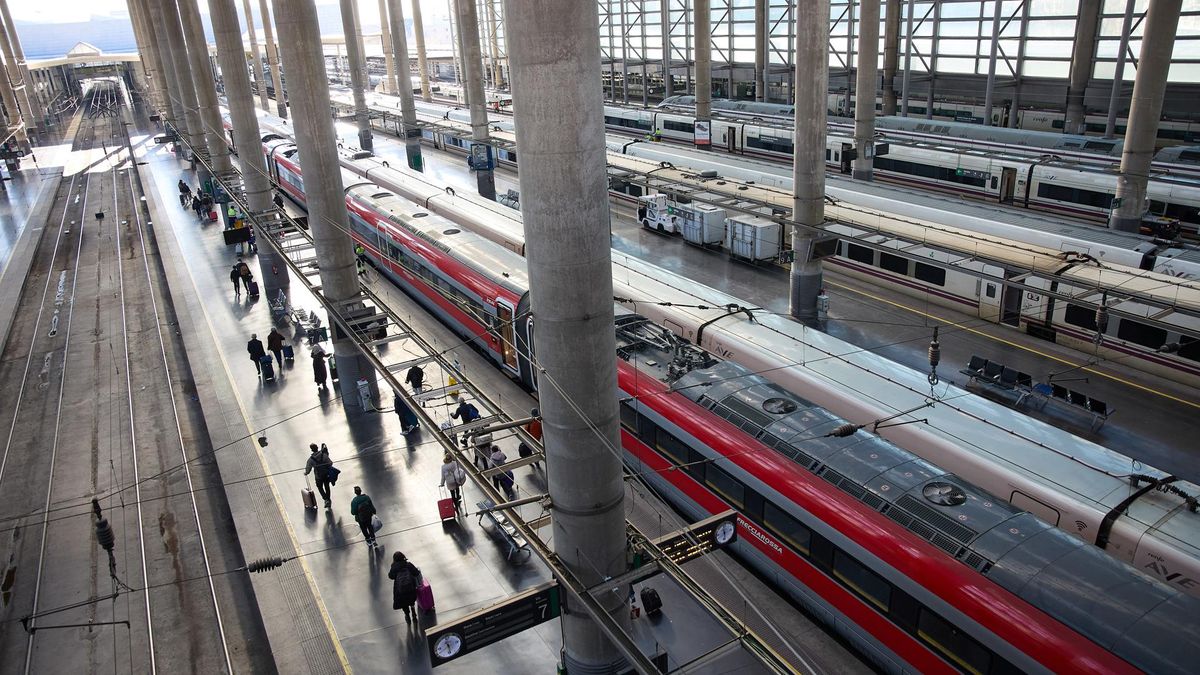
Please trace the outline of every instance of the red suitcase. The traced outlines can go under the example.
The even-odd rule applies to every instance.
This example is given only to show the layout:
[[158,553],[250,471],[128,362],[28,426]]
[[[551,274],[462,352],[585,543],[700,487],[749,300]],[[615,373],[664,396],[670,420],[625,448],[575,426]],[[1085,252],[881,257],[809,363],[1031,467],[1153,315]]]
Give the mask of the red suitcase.
[[447,497],[438,501],[438,508],[440,517],[443,521],[456,518],[456,510],[453,498]]
[[434,598],[432,590],[428,580],[422,579],[421,583],[417,590],[417,606],[420,611],[427,612],[434,610]]

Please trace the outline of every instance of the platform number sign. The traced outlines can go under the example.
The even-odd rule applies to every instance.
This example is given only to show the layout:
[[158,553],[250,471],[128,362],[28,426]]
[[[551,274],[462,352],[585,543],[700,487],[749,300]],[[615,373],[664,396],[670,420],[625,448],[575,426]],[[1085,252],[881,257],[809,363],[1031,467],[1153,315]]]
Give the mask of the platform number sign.
[[550,581],[515,595],[495,605],[484,608],[452,622],[435,626],[425,632],[432,666],[438,666],[555,618],[561,614],[560,590],[556,581]]

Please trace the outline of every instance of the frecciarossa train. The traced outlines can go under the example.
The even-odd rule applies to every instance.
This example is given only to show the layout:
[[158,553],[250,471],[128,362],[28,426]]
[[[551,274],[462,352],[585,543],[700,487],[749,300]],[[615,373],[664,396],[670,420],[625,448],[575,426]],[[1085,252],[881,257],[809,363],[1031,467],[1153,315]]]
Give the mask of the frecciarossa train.
[[[1200,645],[1200,601],[1154,580],[879,437],[867,433],[739,365],[718,358],[637,315],[618,308],[616,324],[623,446],[627,465],[650,480],[679,509],[695,519],[731,508],[738,510],[740,533],[736,553],[888,673],[1190,672]],[[523,258],[384,189],[348,178],[346,196],[353,236],[381,272],[462,335],[513,378],[535,389],[532,337],[537,314],[531,312]],[[288,193],[303,204],[303,181],[293,146],[273,140],[264,145],[273,176]]]

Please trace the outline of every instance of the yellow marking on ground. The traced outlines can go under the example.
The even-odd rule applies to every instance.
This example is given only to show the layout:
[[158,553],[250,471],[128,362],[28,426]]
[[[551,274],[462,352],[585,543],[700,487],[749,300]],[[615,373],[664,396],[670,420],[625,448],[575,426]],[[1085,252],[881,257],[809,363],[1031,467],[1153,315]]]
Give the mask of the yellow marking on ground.
[[1195,408],[1200,409],[1200,404],[1158,390],[1091,367],[1083,366],[1063,358],[989,333],[981,330],[965,326],[932,313],[927,312],[836,282],[826,281],[826,285],[831,286],[867,297],[921,316],[939,321],[957,329],[964,330],[1001,343],[1020,350],[1026,351],[1080,370],[1100,376],[1130,387],[1149,393]]
[[[249,444],[254,450],[278,508],[283,518],[287,532],[297,556],[294,561],[300,564],[317,602],[317,608],[332,639],[334,648],[346,674],[352,675],[353,671],[327,608],[323,600],[311,569],[307,562],[302,548],[284,508],[283,502],[270,468],[260,446],[253,439],[253,434],[249,433],[244,442]],[[226,358],[213,331],[213,325],[205,303],[200,302],[201,311],[206,325],[213,340],[219,360],[232,390],[248,432],[252,431],[246,406],[238,389]],[[187,266],[187,275],[198,297],[202,298],[190,266]],[[157,181],[151,176],[149,183],[156,196],[160,196],[157,190]],[[163,204],[160,200],[157,204],[161,213],[170,221],[170,214],[165,213]]]

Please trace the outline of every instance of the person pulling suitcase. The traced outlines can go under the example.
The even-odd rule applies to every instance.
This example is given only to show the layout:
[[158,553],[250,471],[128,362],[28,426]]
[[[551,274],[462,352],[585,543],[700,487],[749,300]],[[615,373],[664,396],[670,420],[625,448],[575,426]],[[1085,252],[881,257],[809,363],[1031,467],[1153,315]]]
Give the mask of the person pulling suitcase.
[[258,374],[262,376],[262,358],[266,353],[263,343],[258,339],[256,334],[252,334],[251,338],[247,344],[247,350],[251,359],[254,363]]

